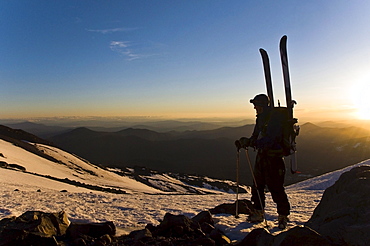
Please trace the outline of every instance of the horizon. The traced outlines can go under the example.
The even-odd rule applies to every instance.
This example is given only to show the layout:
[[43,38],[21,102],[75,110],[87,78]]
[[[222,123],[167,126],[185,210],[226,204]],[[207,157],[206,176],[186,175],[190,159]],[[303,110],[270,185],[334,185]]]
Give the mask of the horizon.
[[[220,127],[237,127],[239,126],[255,124],[255,118],[239,118],[235,117],[231,118],[212,117],[206,118],[171,118],[147,116],[117,116],[113,117],[93,116],[86,117],[74,116],[65,116],[61,117],[45,117],[23,118],[0,118],[0,125],[27,123],[26,122],[51,126],[78,127],[103,127],[107,128],[126,127],[130,127],[136,124],[149,124],[165,122],[172,123],[206,123],[213,124]],[[352,126],[362,128],[370,131],[370,120],[356,119],[357,120],[341,119],[327,120],[323,119],[313,120],[305,120],[305,121],[298,119],[298,125],[302,126],[309,123],[322,127],[332,127],[337,128],[350,127]]]
[[0,29],[3,35],[0,41],[0,83],[3,94],[1,98],[0,116],[4,119],[21,118],[70,117],[76,116],[85,117],[133,117],[144,116],[171,119],[238,118],[246,120],[254,119],[256,113],[248,100],[261,93],[266,93],[262,63],[258,48],[263,48],[269,53],[275,98],[284,104],[285,100],[278,44],[283,35],[288,35],[288,57],[293,99],[297,101],[294,114],[300,121],[361,120],[370,119],[370,77],[368,58],[370,54],[369,33],[363,31],[370,23],[370,2],[356,1],[339,1],[335,3],[320,1],[298,3],[292,0],[281,4],[274,1],[249,2],[238,0],[232,2],[216,1],[168,1],[153,2],[148,0],[132,1],[96,1],[92,2],[58,1],[51,3],[45,0],[31,1],[14,0],[0,2]]

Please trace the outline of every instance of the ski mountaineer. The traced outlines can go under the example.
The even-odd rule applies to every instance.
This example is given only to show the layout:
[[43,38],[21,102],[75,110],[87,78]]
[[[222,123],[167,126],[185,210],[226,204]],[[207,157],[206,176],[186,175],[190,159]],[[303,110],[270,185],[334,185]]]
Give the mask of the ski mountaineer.
[[266,185],[271,194],[273,201],[277,204],[278,220],[279,228],[285,230],[290,212],[290,204],[284,188],[285,164],[283,159],[282,138],[282,127],[278,120],[275,121],[271,113],[273,109],[270,106],[270,101],[268,96],[264,94],[259,94],[250,100],[256,111],[256,123],[251,138],[242,137],[234,142],[238,149],[243,148],[253,147],[257,150],[257,154],[253,172],[255,183],[252,189],[252,195],[251,200],[253,204],[254,210],[248,218],[248,221],[252,223],[259,223],[264,221],[265,196],[264,191]]

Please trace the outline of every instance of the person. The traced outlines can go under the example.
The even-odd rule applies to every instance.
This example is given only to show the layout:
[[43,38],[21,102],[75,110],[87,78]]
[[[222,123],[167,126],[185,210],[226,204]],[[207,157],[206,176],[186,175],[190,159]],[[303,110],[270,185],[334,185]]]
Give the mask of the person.
[[273,200],[277,206],[279,228],[285,230],[290,212],[290,204],[284,187],[285,165],[283,158],[282,133],[282,123],[272,113],[273,110],[270,106],[270,101],[268,96],[264,94],[259,94],[250,100],[256,111],[256,122],[251,138],[243,137],[235,141],[238,150],[241,148],[253,147],[257,150],[257,154],[253,171],[255,183],[252,189],[252,195],[251,200],[253,204],[254,210],[248,217],[248,221],[252,223],[264,222],[265,195],[264,191],[266,186],[270,192]]

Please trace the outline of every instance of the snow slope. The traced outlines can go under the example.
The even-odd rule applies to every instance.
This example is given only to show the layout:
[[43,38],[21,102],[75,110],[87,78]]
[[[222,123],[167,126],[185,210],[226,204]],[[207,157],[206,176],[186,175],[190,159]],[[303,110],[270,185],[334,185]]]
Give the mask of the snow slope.
[[[16,164],[25,168],[27,172],[35,173],[63,179],[67,178],[73,180],[83,183],[97,185],[103,187],[120,189],[130,193],[136,192],[155,193],[160,193],[162,192],[127,177],[123,177],[93,165],[73,155],[53,147],[40,144],[35,144],[36,147],[45,153],[60,161],[58,163],[51,161],[29,152],[6,141],[0,139],[0,152],[4,157],[0,157],[0,161],[4,161],[10,164]],[[49,189],[60,190],[62,189],[51,180],[43,180],[37,185],[41,189]],[[31,175],[15,173],[24,177],[15,183],[28,185],[29,183],[28,179]],[[3,180],[3,176],[11,175],[9,170],[1,170],[0,175],[1,180]]]
[[[71,221],[96,222],[113,221],[122,232],[143,228],[149,222],[157,226],[166,213],[183,214],[192,217],[200,212],[214,207],[223,203],[235,203],[235,194],[230,194],[223,192],[213,195],[173,195],[159,191],[129,178],[120,176],[106,170],[99,168],[63,151],[44,145],[38,145],[39,148],[58,159],[60,163],[49,161],[30,153],[6,141],[0,140],[0,161],[17,164],[25,167],[27,171],[56,177],[74,179],[87,183],[109,187],[115,187],[129,192],[125,194],[117,194],[95,191],[55,181],[16,170],[0,168],[0,219],[10,216],[18,216],[29,210],[37,210],[48,212],[66,211]],[[356,166],[363,165],[370,165],[370,160],[296,184],[287,187],[287,191],[292,207],[289,226],[302,225],[311,217],[314,209],[318,204],[325,189],[330,186],[339,178],[340,174]],[[217,223],[217,227],[224,231],[232,240],[241,240],[253,229],[264,226],[263,224],[254,225],[246,222],[246,215],[242,215],[237,220],[233,215],[223,214],[213,215]],[[275,220],[277,219],[276,208],[269,194],[267,194],[266,215],[271,233],[279,233]],[[250,199],[250,194],[239,194],[239,199]],[[65,189],[69,192],[59,192]]]

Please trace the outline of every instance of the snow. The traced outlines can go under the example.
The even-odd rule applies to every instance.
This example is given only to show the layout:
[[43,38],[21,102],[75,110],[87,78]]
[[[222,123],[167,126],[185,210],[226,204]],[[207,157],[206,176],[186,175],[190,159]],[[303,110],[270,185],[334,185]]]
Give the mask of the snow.
[[[61,161],[56,163],[37,156],[8,142],[0,140],[0,152],[4,157],[0,156],[0,161],[23,166],[29,172],[56,177],[77,180],[85,183],[125,190],[128,194],[117,194],[95,191],[56,181],[16,170],[0,168],[0,219],[11,216],[18,216],[27,211],[34,210],[50,212],[66,211],[70,220],[74,222],[96,222],[113,221],[121,233],[125,233],[142,228],[149,223],[157,226],[166,213],[183,214],[192,217],[202,211],[213,208],[223,203],[235,203],[236,194],[221,193],[213,195],[183,195],[167,193],[152,188],[127,177],[122,177],[112,172],[93,165],[82,159],[53,147],[36,144],[39,148]],[[370,165],[370,160],[286,187],[287,192],[292,206],[289,226],[302,225],[310,218],[315,208],[318,204],[325,189],[333,184],[341,174],[356,166],[363,165]],[[226,214],[212,215],[217,222],[216,226],[225,232],[227,236],[233,240],[241,240],[253,229],[265,226],[263,224],[254,225],[246,222],[246,215],[241,214],[239,218]],[[270,231],[275,234],[281,232],[276,227],[277,212],[276,207],[268,193],[267,195],[266,217],[268,221]],[[239,194],[239,199],[250,199],[250,194]],[[60,192],[64,189],[68,192]]]
[[[15,146],[11,143],[1,140],[0,141],[0,152],[6,157],[0,157],[0,161],[4,161],[10,164],[17,164],[23,166],[29,172],[45,175],[63,179],[66,178],[78,181],[82,183],[98,185],[105,187],[112,187],[125,190],[129,193],[135,192],[156,193],[161,193],[161,192],[127,177],[123,177],[119,175],[97,167],[73,155],[53,147],[40,144],[36,144],[36,147],[60,161],[60,163],[57,163],[38,156],[23,149]],[[51,184],[44,186],[40,186],[40,188],[50,188],[56,190],[61,190]],[[26,185],[29,181],[25,178],[21,178],[20,182]],[[4,174],[0,174],[1,178]]]

